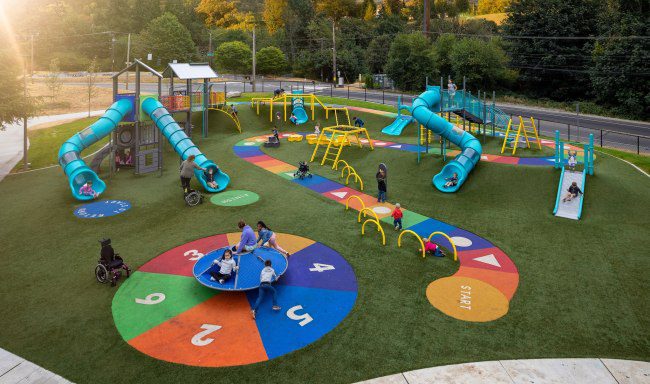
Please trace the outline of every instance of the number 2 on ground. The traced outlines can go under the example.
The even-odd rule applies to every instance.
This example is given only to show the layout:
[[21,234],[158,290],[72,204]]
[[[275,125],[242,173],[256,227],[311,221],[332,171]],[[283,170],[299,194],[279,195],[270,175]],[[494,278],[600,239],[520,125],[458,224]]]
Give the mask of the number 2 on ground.
[[313,263],[314,267],[313,268],[309,268],[309,271],[317,272],[321,272],[335,269],[335,267],[331,265],[318,263]]
[[215,340],[212,338],[207,338],[206,336],[222,328],[222,327],[218,325],[208,324],[203,324],[201,327],[202,331],[196,334],[192,337],[191,341],[193,345],[202,347],[203,346],[207,346]]

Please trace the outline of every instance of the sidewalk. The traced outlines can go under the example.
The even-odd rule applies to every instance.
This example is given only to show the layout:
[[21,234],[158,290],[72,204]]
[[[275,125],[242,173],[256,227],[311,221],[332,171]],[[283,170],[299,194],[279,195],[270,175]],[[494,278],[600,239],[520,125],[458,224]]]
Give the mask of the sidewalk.
[[531,383],[540,384],[562,383],[581,384],[650,384],[650,362],[624,360],[588,358],[568,359],[545,359],[511,360],[470,363],[435,367],[401,373],[360,382],[356,384],[425,384],[434,383],[457,384],[477,384],[481,383],[508,384],[527,384]]
[[71,382],[56,374],[30,362],[1,348],[0,349],[0,383],[5,384],[12,384],[16,383],[26,384],[31,383],[54,384],[69,384]]
[[[16,124],[7,125],[5,130],[0,132],[0,182],[18,164],[23,157],[23,127],[22,121]],[[66,120],[83,118],[88,116],[88,112],[71,113],[56,115],[41,116],[28,119],[28,129],[30,130],[37,125],[60,122]],[[105,110],[99,110],[95,111],[91,111],[91,116],[95,116],[103,114]]]

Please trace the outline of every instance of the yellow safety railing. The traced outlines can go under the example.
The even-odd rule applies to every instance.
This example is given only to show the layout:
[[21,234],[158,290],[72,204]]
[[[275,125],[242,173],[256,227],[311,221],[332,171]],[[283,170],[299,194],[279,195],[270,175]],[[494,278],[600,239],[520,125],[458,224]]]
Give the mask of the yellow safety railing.
[[360,202],[362,209],[366,209],[365,204],[361,198],[357,195],[352,195],[346,199],[346,205],[345,209],[348,210],[349,208],[349,203],[351,199],[355,198]]
[[400,233],[400,234],[398,238],[398,247],[401,247],[401,242],[402,236],[403,236],[407,233],[412,234],[419,241],[421,248],[421,253],[423,258],[427,257],[426,256],[426,253],[424,243],[418,234],[411,230],[405,230]]
[[428,237],[428,241],[432,241],[430,239],[436,235],[441,235],[445,237],[450,243],[452,247],[454,256],[454,261],[458,261],[457,249],[453,240],[446,234],[442,232],[438,231],[431,233]]
[[361,218],[362,214],[363,214],[365,218],[367,214],[366,212],[370,212],[377,222],[379,222],[379,219],[376,213],[370,208],[364,207],[359,211],[358,218],[358,222],[361,222]]
[[365,235],[365,225],[369,222],[376,224],[377,227],[382,236],[382,245],[386,246],[386,239],[384,231],[380,224],[377,220],[373,219],[368,219],[362,223],[362,235]]

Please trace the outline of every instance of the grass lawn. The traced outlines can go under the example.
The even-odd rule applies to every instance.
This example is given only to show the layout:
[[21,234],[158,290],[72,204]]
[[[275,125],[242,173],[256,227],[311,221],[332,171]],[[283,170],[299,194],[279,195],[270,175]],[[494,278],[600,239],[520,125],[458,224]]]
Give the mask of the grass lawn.
[[[374,175],[379,161],[389,165],[389,202],[400,202],[406,209],[462,227],[486,238],[506,252],[519,269],[520,285],[505,316],[488,324],[464,322],[448,317],[430,305],[424,293],[430,281],[453,274],[459,265],[448,258],[419,258],[413,239],[398,249],[397,234],[386,225],[387,245],[382,247],[373,230],[362,238],[355,214],[345,211],[341,205],[236,157],[231,147],[243,138],[271,132],[269,120],[242,106],[239,114],[244,133],[238,134],[227,117],[212,113],[209,138],[194,137],[196,145],[232,177],[229,188],[251,190],[262,196],[256,204],[234,208],[218,207],[209,203],[191,209],[184,205],[178,179],[178,157],[165,143],[163,175],[138,176],[122,171],[107,180],[106,199],[128,199],[134,207],[121,215],[95,220],[80,220],[71,213],[81,203],[72,197],[60,168],[10,176],[0,183],[0,236],[2,240],[0,294],[4,310],[0,320],[0,346],[78,383],[234,382],[347,383],[429,366],[484,360],[555,357],[606,357],[639,360],[650,360],[650,301],[643,298],[650,285],[648,250],[650,246],[650,180],[626,164],[609,156],[598,156],[595,175],[588,178],[582,221],[555,218],[552,213],[560,173],[551,167],[525,167],[481,162],[457,194],[440,194],[430,182],[443,165],[439,157],[427,154],[418,165],[415,154],[389,149],[345,148],[342,157],[357,169],[367,186],[365,193],[376,194]],[[93,272],[99,253],[98,239],[111,236],[115,248],[134,269],[168,249],[204,236],[235,231],[240,217],[250,222],[262,219],[275,230],[311,238],[339,251],[353,267],[360,287],[354,309],[338,327],[309,346],[265,363],[218,369],[197,368],[155,360],[130,347],[115,329],[110,305],[117,289],[96,283]],[[283,143],[279,148],[264,149],[271,156],[293,164],[310,157],[313,147],[303,143]],[[373,138],[389,140],[378,132],[391,120],[377,115],[361,114]],[[312,171],[337,181],[339,174],[326,167],[313,164]],[[60,143],[51,142],[41,151],[56,156]],[[405,137],[391,138],[401,142],[415,139],[415,129],[408,128]],[[115,362],[114,369],[106,369],[106,362]]]

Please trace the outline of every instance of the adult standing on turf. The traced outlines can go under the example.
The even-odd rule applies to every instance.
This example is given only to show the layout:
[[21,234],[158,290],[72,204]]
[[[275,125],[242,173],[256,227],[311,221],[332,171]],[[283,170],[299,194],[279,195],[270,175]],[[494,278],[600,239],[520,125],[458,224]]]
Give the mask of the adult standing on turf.
[[386,193],[387,189],[386,180],[386,174],[384,170],[385,169],[380,168],[377,173],[376,176],[377,181],[378,185],[378,202],[382,203],[386,201]]
[[180,177],[182,186],[186,194],[190,188],[190,181],[194,173],[194,170],[197,169],[205,172],[207,170],[199,166],[194,162],[195,158],[195,155],[190,155],[187,159],[182,162],[180,166]]
[[257,243],[255,233],[251,227],[245,223],[243,219],[238,222],[238,227],[242,232],[241,236],[240,241],[233,249],[237,254],[241,254],[245,252],[249,252],[253,251],[256,247]]

